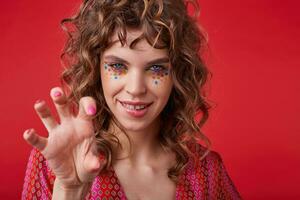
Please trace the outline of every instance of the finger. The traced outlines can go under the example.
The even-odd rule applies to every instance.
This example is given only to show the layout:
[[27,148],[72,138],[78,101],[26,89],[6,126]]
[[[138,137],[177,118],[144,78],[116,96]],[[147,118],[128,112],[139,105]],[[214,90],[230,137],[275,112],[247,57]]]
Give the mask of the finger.
[[89,176],[84,177],[86,178],[80,177],[82,179],[87,179],[84,181],[92,181],[95,176],[100,173],[100,172],[104,167],[105,163],[106,165],[106,160],[101,157],[103,156],[98,156],[94,154],[90,151],[86,154],[86,156],[84,160],[82,166],[85,172],[86,171]]
[[66,95],[60,87],[56,87],[51,89],[50,95],[52,98],[56,108],[61,121],[62,121],[66,118],[68,118],[72,116],[71,111],[70,113],[70,108],[68,104]]
[[92,140],[92,143],[88,149],[88,150],[86,153],[85,161],[86,161],[85,165],[84,167],[91,173],[95,172],[94,173],[98,172],[103,169],[103,168],[107,161],[105,157],[103,152],[100,151],[97,144],[94,139],[90,139]]
[[95,100],[91,97],[84,97],[80,99],[79,104],[79,110],[78,117],[82,118],[86,120],[90,120],[95,115],[97,110],[96,109],[96,104]]
[[47,143],[47,138],[42,137],[37,134],[36,133],[34,129],[29,129],[24,132],[23,137],[27,143],[36,148],[40,151],[41,151],[46,147]]
[[84,182],[88,182],[93,181],[94,177],[100,173],[106,163],[106,159],[102,156],[99,155],[99,151],[97,151],[97,147],[94,138],[89,138],[79,145],[77,149],[78,150],[77,154],[78,155],[74,157],[78,172],[78,177],[80,181]]
[[94,173],[100,172],[98,171],[103,167],[104,161],[100,156],[97,156],[93,154],[90,152],[88,152],[85,159],[84,164],[85,169],[89,172],[91,173],[95,172]]
[[39,100],[35,103],[34,107],[41,120],[48,131],[49,132],[57,126],[58,124],[52,115],[50,110],[46,104],[46,102],[44,101]]

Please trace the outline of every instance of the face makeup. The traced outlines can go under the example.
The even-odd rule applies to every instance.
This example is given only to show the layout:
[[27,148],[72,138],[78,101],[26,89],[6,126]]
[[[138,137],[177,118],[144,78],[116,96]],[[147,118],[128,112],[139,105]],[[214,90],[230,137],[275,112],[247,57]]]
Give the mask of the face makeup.
[[104,66],[104,68],[106,72],[111,78],[112,79],[118,80],[116,79],[118,79],[122,76],[126,74],[126,69],[123,68],[123,66],[117,63],[115,64],[111,64],[105,63]]
[[[160,115],[162,111],[167,103],[173,87],[173,83],[170,74],[171,66],[169,62],[168,49],[157,49],[153,47],[145,40],[139,41],[134,48],[130,48],[127,44],[123,45],[118,41],[118,37],[115,33],[111,40],[116,42],[102,53],[100,60],[101,60],[100,74],[101,76],[101,84],[106,102],[112,113],[126,131],[139,132],[150,131],[160,123]],[[135,38],[141,35],[141,31],[131,31],[126,35],[131,38]]]
[[150,71],[152,76],[153,82],[154,85],[158,85],[163,83],[165,78],[169,75],[169,69],[168,69],[165,67],[161,65],[154,65],[151,67],[151,71]]

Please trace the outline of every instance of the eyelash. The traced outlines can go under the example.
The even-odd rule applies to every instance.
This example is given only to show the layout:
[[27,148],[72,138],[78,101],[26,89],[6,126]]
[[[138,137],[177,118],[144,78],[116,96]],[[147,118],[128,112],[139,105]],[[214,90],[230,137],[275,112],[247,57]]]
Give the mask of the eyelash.
[[148,68],[146,69],[150,69],[156,67],[160,68],[158,70],[156,69],[151,70],[155,73],[163,72],[167,70],[167,68],[162,65],[153,65]]
[[[167,71],[167,68],[165,66],[161,65],[153,65],[151,66],[146,68],[147,70],[151,70],[154,73],[158,73]],[[120,63],[112,63],[108,64],[107,62],[107,65],[111,68],[113,69],[111,70],[118,71],[124,70],[128,71],[127,70],[126,66]],[[155,67],[157,68],[157,67],[160,69],[152,69]],[[118,64],[118,68],[117,66]]]
[[[115,71],[128,70],[124,68],[126,67],[122,64],[120,63],[119,63],[113,63],[109,64],[106,64]],[[121,65],[119,67],[115,66],[117,65]]]

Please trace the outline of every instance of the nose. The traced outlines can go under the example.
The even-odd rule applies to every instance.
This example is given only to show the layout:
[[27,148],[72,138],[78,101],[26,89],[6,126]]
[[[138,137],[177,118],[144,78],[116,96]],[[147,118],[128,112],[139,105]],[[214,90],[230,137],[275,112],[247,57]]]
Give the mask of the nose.
[[142,95],[146,93],[147,89],[145,81],[146,81],[144,76],[142,72],[138,71],[133,71],[127,76],[125,88],[126,92],[132,95],[133,96],[138,96]]

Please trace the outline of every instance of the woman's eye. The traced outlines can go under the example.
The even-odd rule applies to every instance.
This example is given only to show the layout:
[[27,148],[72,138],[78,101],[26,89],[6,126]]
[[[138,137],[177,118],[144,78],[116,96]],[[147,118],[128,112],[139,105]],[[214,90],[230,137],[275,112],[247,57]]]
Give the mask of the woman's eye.
[[107,66],[109,66],[112,70],[117,71],[121,71],[126,70],[126,68],[123,64],[119,63],[110,63],[112,64],[107,64]]
[[123,65],[119,63],[116,63],[111,65],[116,69],[121,69],[125,67]]
[[159,73],[167,70],[166,69],[164,66],[160,65],[154,65],[149,68],[149,69],[153,71],[155,73]]

